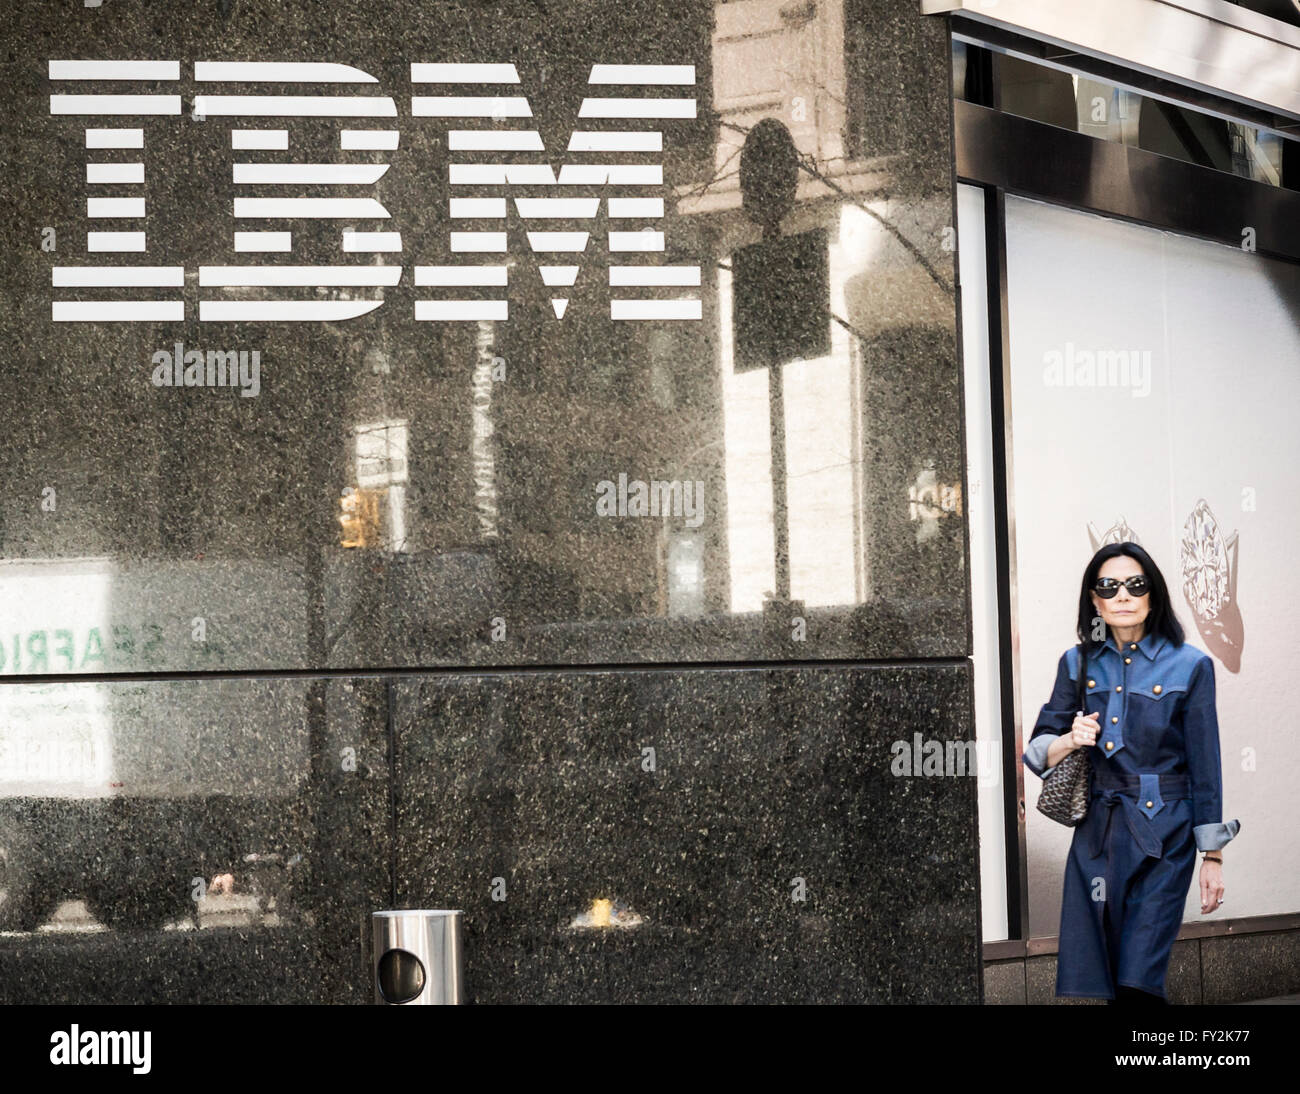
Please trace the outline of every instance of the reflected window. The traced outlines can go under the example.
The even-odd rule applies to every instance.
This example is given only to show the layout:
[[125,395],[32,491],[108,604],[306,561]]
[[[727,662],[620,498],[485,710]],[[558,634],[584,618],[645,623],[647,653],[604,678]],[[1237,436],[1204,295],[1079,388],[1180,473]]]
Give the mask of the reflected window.
[[[1283,132],[1284,119],[1277,119],[1277,130],[1193,108],[1097,78],[1086,72],[1047,64],[965,42],[954,41],[954,96],[987,106],[996,102],[1005,112],[1116,143],[1120,143],[1273,186],[1300,187],[1300,142],[1292,132]],[[1231,104],[1224,103],[1224,115],[1231,114]]]
[[[406,485],[408,481],[408,422],[402,418],[358,425],[354,430],[354,469],[355,487],[344,493],[343,510],[352,519],[351,542],[343,542],[344,546],[373,546],[395,551],[409,550],[406,520]],[[345,527],[345,539],[350,530]]]

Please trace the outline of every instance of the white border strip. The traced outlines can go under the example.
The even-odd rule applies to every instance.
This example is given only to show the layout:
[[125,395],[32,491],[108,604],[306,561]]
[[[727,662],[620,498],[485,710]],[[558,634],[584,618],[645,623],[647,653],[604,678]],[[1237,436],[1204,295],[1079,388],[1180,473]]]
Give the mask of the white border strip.
[[638,266],[609,266],[609,285],[616,287],[646,287],[657,286],[698,287],[701,283],[701,271],[699,266],[665,266],[642,265]]
[[390,213],[376,200],[367,198],[247,198],[236,197],[233,202],[235,218],[328,218],[389,219]]
[[416,286],[491,286],[498,287],[507,285],[508,271],[506,266],[496,265],[422,266],[418,264],[414,269],[414,282]]
[[411,83],[517,84],[521,82],[515,65],[507,63],[411,63]]
[[54,322],[169,322],[184,320],[184,302],[178,301],[53,301],[52,306],[52,318]]
[[201,322],[244,321],[251,322],[276,322],[342,321],[362,316],[380,307],[383,299],[356,301],[273,300],[269,301],[236,301],[214,300],[199,301],[199,318]]
[[87,128],[86,133],[86,148],[91,149],[118,148],[143,148],[143,128]]
[[159,80],[174,81],[180,79],[180,61],[50,60],[48,67],[50,80]]
[[87,218],[128,218],[133,219],[146,217],[145,198],[105,197],[103,198],[87,198]]
[[696,99],[652,98],[589,98],[584,99],[579,112],[579,118],[658,119],[692,119],[696,117]]
[[233,129],[231,133],[231,148],[237,150],[265,150],[286,151],[288,147],[288,131],[284,129],[255,130]]
[[199,285],[203,287],[296,286],[394,286],[399,283],[403,267],[382,265],[290,266],[285,265],[263,266],[199,266]]
[[702,316],[702,304],[700,300],[611,299],[610,304],[610,314],[612,320],[700,320]]
[[473,320],[500,321],[508,321],[508,301],[502,300],[416,300],[414,314],[416,320],[425,321],[469,321]]
[[93,231],[87,233],[87,252],[92,253],[124,253],[128,252],[139,253],[146,251],[146,232],[129,232]]
[[529,118],[533,116],[528,99],[524,97],[480,96],[412,96],[411,101],[411,112],[413,117],[477,117],[497,119],[512,118]]
[[144,184],[144,162],[95,162],[86,164],[86,184]]
[[209,116],[252,117],[397,117],[396,105],[391,98],[374,96],[306,96],[198,95],[194,101],[195,114]]
[[52,271],[52,287],[184,287],[184,267],[104,266],[55,266]]
[[237,162],[232,165],[233,183],[241,185],[369,185],[378,181],[390,168],[387,164],[301,163],[251,163]]
[[50,99],[50,115],[181,115],[181,96],[155,95],[95,95],[51,94]]
[[663,137],[661,131],[573,131],[568,146],[568,151],[583,152],[663,152]]
[[326,62],[195,62],[195,80],[199,82],[230,81],[263,83],[280,82],[328,83],[379,83],[377,78],[361,70],[346,65]]
[[589,84],[648,85],[662,86],[681,85],[694,85],[696,81],[695,67],[691,65],[615,64],[594,64],[588,80]]

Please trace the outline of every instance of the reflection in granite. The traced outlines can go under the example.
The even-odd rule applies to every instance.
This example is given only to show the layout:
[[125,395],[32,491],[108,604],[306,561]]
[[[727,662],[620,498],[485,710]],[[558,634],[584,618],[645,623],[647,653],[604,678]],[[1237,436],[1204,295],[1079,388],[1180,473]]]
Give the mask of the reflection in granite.
[[[0,789],[0,843],[14,852],[0,945],[0,998],[368,1001],[360,936],[368,912],[406,900],[464,905],[472,996],[477,999],[978,999],[974,792],[966,780],[893,779],[887,745],[916,731],[963,740],[969,733],[968,623],[955,328],[948,24],[887,0],[788,5],[677,0],[496,5],[323,3],[318,0],[170,0],[91,7],[13,0],[6,6],[10,215],[1,223],[4,358],[0,378],[0,737],[59,761],[39,778],[25,770]],[[459,262],[448,233],[503,225],[449,215],[451,197],[500,197],[499,187],[452,184],[449,121],[415,113],[411,63],[515,63],[546,154],[456,151],[455,162],[662,164],[662,185],[564,188],[566,197],[662,197],[665,216],[546,224],[592,234],[564,300],[542,280],[513,205],[508,221],[508,321],[424,322],[415,303],[437,296],[414,270]],[[805,162],[784,234],[825,232],[830,283],[829,355],[781,365],[783,414],[773,413],[766,371],[735,368],[730,256],[761,237],[742,212],[736,157],[749,128],[769,115],[786,125]],[[390,218],[235,218],[232,198],[341,196],[337,186],[238,183],[233,163],[386,165],[378,181],[342,187],[389,210]],[[694,65],[695,118],[578,119],[593,64]],[[354,94],[394,102],[383,119],[231,117],[195,110],[197,94]],[[699,266],[699,287],[648,287],[628,295],[663,302],[698,298],[700,320],[613,321],[609,266]],[[196,61],[347,63],[374,83],[235,86],[197,81]],[[348,266],[390,283],[279,290],[214,284],[225,266]],[[285,299],[378,308],[354,319],[296,322],[200,319],[200,305]],[[174,59],[179,81],[53,81],[51,59]],[[124,118],[52,113],[51,94],[177,94],[180,113]],[[180,299],[183,320],[54,322],[52,301]],[[117,265],[183,268],[179,287],[54,287],[55,267]],[[257,355],[257,385],[160,385],[194,351]],[[566,152],[574,129],[662,132],[662,153]],[[696,662],[897,661],[947,659],[936,665],[688,672]],[[389,702],[400,708],[398,841],[390,837]],[[143,196],[145,220],[89,219],[88,198]],[[146,231],[144,253],[91,251],[88,231]],[[396,128],[396,150],[343,149],[341,128]],[[290,232],[290,252],[235,252],[235,230]],[[616,251],[608,230],[662,229],[662,253]],[[140,127],[143,148],[87,148],[87,128]],[[790,589],[779,587],[774,509],[785,478]],[[343,251],[346,230],[401,233],[400,251]],[[287,131],[287,153],[234,147],[233,129]],[[144,183],[93,183],[90,164],[144,164]],[[531,668],[640,664],[656,671],[534,673]],[[61,784],[58,764],[96,770],[94,790]],[[511,667],[524,673],[419,676],[421,670]],[[213,679],[196,674],[257,670],[293,678]],[[41,679],[130,675],[118,685]],[[773,430],[787,451],[773,484]]]
[[1209,937],[1200,939],[1204,1002],[1214,1004],[1235,1003],[1300,993],[1300,935],[1295,930],[1217,938]]
[[[1299,944],[1294,931],[1180,939],[1173,946],[1166,987],[1170,1005],[1211,1005],[1267,1000],[1294,993],[1300,988],[1296,975]],[[1023,983],[1027,985],[1029,1004],[1096,1004],[1105,1000],[1055,998],[1056,956],[1030,957],[1023,962]],[[989,963],[985,968],[986,1003],[1024,1002],[1009,984],[1022,962]]]
[[1025,961],[1026,998],[1029,1005],[1041,1005],[1052,1004],[1072,1006],[1077,1005],[1104,1005],[1104,1000],[1070,997],[1056,997],[1055,992],[1057,969],[1057,955],[1029,957]]
[[1166,994],[1170,1005],[1187,1005],[1198,1004],[1203,1001],[1201,974],[1201,961],[1200,940],[1194,939],[1177,940],[1171,950],[1171,957],[1166,979]]
[[[952,255],[943,245],[951,214],[946,25],[886,0],[851,0],[778,19],[768,5],[642,0],[615,5],[500,5],[489,32],[471,9],[399,3],[361,10],[307,0],[176,1],[56,12],[41,0],[14,0],[7,10],[13,47],[5,63],[16,190],[4,225],[5,340],[11,351],[0,377],[0,676],[144,671],[960,656],[967,631]],[[620,124],[663,132],[663,185],[627,190],[666,198],[664,264],[700,266],[701,321],[612,321],[605,267],[644,259],[610,249],[604,227],[594,232],[561,320],[515,222],[508,322],[417,321],[413,304],[430,296],[407,267],[450,262],[449,230],[490,226],[448,217],[448,198],[499,192],[449,185],[447,163],[494,158],[447,150],[447,121],[412,115],[411,61],[512,60],[554,161],[574,127],[592,62],[694,64],[697,118]],[[831,354],[784,366],[791,603],[775,588],[766,370],[734,371],[728,258],[760,237],[740,213],[734,158],[759,92],[808,158],[788,234],[820,228],[831,242]],[[195,81],[196,60],[346,61],[378,81],[351,89],[394,101],[397,151],[340,151],[339,119],[193,117],[194,95],[244,89]],[[346,322],[199,322],[199,301],[277,298],[272,290],[201,287],[199,267],[375,262],[401,270],[394,287],[316,291],[316,298],[377,300],[379,309]],[[99,301],[104,290],[50,287],[52,267],[117,263],[185,268],[184,289],[120,289],[108,297],[183,300],[183,322],[52,322],[51,300]],[[379,200],[392,218],[359,227],[401,231],[401,252],[340,256],[338,219],[235,220],[230,198],[291,195],[353,193]],[[177,349],[260,353],[259,391],[153,385],[154,356]],[[372,186],[231,186],[231,164],[285,161],[389,165]],[[175,57],[182,78],[145,84],[51,80],[50,58]],[[178,93],[182,114],[131,119],[51,114],[51,94],[116,92]],[[87,253],[87,230],[145,228],[146,255]],[[143,193],[145,221],[88,220],[85,200]],[[291,255],[233,253],[234,230],[291,230]],[[85,148],[87,126],[141,125],[144,150]],[[89,185],[86,163],[144,163],[144,187]],[[288,130],[289,154],[230,148],[235,128]],[[601,512],[603,490],[641,482],[654,495],[644,517],[635,502]],[[568,161],[639,163],[635,154],[571,154]]]
[[1027,1004],[1025,967],[1023,959],[1011,961],[986,963],[983,968],[983,1001],[985,1005],[1023,1005]]
[[[386,691],[379,681],[197,681],[0,687],[0,933],[0,1002],[262,1001],[363,1001],[367,982],[356,941],[357,922],[390,898]],[[255,972],[261,959],[276,961],[277,977]]]
[[[979,957],[976,936],[973,782],[967,778],[893,776],[891,744],[921,731],[928,739],[961,740],[970,732],[968,672],[958,666],[928,668],[638,671],[420,678],[398,684],[396,780],[398,901],[400,906],[464,908],[466,979],[472,1001],[768,1001],[977,1002]],[[571,925],[598,900],[616,901],[641,918],[640,926],[587,931]]]
[[[1031,957],[1002,965],[985,967],[986,1001],[992,1003],[1028,1002],[1033,1005],[1065,1005],[1106,1003],[1104,999],[1060,997],[1055,995],[1057,955]],[[1185,939],[1174,942],[1166,982],[1167,1000],[1172,1005],[1192,1005],[1207,1001],[1202,996],[1200,939]],[[1014,989],[1009,990],[1005,985],[1013,974],[1008,970],[1022,970],[1020,999],[1014,998]],[[999,998],[992,998],[991,983],[995,978],[999,985]]]

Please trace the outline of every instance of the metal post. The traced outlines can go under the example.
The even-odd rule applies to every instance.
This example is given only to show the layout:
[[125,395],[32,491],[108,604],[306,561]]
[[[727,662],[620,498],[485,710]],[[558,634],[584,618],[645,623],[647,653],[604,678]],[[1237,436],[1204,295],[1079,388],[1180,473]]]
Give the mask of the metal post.
[[463,911],[458,910],[395,910],[371,913],[373,944],[372,973],[376,1004],[448,1005],[463,1003],[462,944]]
[[[773,505],[775,600],[783,604],[789,602],[791,593],[789,554],[789,529],[783,373],[783,364],[769,342],[768,351],[770,452]],[[764,227],[764,242],[774,242],[780,238],[779,226]]]

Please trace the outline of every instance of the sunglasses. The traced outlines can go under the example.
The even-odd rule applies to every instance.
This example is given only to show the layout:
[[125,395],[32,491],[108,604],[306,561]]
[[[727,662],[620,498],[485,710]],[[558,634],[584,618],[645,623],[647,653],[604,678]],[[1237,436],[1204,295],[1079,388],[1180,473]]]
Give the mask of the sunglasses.
[[1100,578],[1094,584],[1094,590],[1102,599],[1109,599],[1115,596],[1121,586],[1125,587],[1133,597],[1144,597],[1150,591],[1150,583],[1146,576],[1138,575],[1120,581],[1113,578]]

